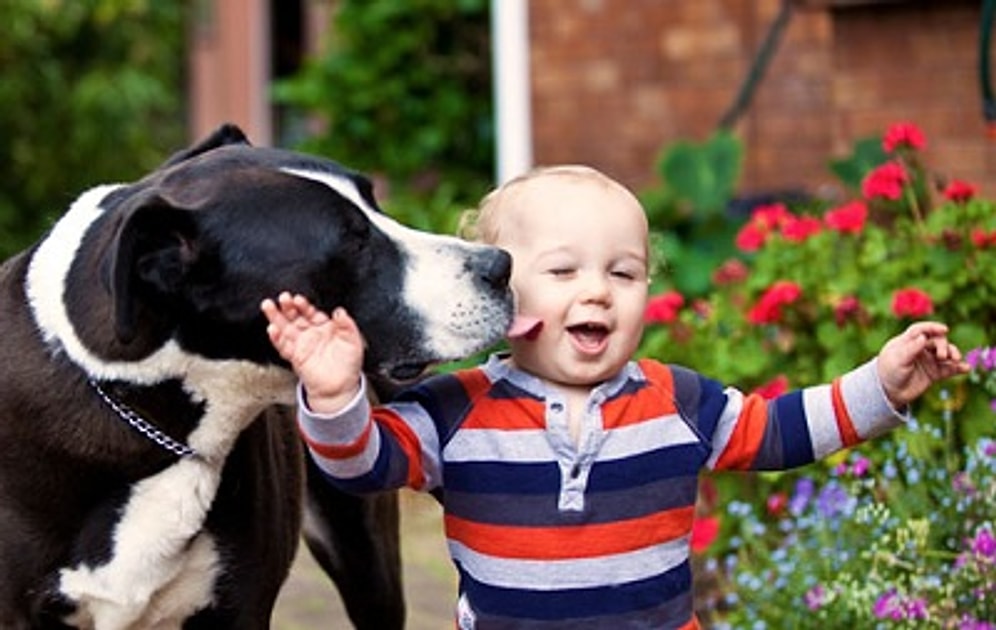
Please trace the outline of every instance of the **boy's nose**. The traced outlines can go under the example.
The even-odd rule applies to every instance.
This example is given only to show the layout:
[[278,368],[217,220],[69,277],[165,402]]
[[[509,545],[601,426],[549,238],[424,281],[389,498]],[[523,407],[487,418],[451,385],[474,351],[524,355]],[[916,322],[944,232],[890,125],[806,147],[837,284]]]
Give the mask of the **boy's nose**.
[[611,293],[610,284],[607,277],[603,274],[599,273],[591,273],[585,275],[581,296],[583,302],[592,303],[607,304],[611,302]]

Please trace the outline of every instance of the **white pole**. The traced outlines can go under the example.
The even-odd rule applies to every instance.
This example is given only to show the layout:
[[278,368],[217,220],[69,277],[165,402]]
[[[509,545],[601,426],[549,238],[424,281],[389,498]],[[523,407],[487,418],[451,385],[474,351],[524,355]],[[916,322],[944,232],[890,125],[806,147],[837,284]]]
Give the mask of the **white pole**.
[[496,181],[500,184],[528,170],[532,165],[532,136],[530,102],[529,46],[528,25],[528,0],[491,0],[492,31],[492,48],[496,134]]

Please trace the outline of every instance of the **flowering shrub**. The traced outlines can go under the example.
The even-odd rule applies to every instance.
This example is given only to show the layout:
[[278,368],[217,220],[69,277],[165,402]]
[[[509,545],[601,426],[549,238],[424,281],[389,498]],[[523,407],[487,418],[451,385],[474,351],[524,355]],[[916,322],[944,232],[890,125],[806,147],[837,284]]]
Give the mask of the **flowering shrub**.
[[827,381],[875,356],[885,341],[922,317],[944,322],[974,368],[971,374],[934,388],[913,405],[911,426],[800,471],[710,478],[719,495],[714,511],[699,518],[716,518],[720,529],[709,546],[699,545],[698,606],[703,620],[718,627],[885,627],[994,628],[996,604],[996,449],[991,437],[996,431],[996,203],[978,198],[974,185],[927,170],[922,158],[927,139],[913,123],[892,125],[880,142],[882,160],[869,166],[855,186],[855,197],[838,202],[776,203],[757,207],[734,239],[740,255],[715,269],[708,299],[683,299],[663,284],[655,318],[650,312],[641,353],[691,367],[727,383],[771,397],[790,389]]
[[[651,301],[655,308],[641,349],[644,354],[687,365],[748,390],[784,374],[791,388],[827,381],[873,357],[885,341],[915,320],[927,317],[948,323],[952,339],[964,349],[987,346],[996,336],[996,203],[976,198],[973,185],[926,171],[919,153],[927,141],[914,124],[900,123],[889,129],[882,144],[887,160],[867,173],[860,187],[864,196],[834,204],[818,201],[792,207],[781,203],[758,206],[734,239],[742,255],[723,264],[713,274],[709,299],[684,300],[671,289],[662,288],[662,294]],[[932,390],[916,411],[926,419],[938,417],[942,408],[953,404],[966,411],[958,417],[975,420],[990,409],[977,384],[964,380],[945,403]],[[962,440],[978,437],[989,423],[972,421],[955,427]]]
[[[866,457],[854,452],[834,467],[827,478],[800,477],[790,492],[774,494],[763,505],[734,500],[726,506],[734,526],[727,553],[714,567],[724,578],[732,607],[713,627],[758,628],[846,627],[863,628],[956,628],[960,630],[996,630],[996,528],[993,517],[996,494],[996,442],[984,438],[969,449],[963,470],[952,473],[910,453],[904,443],[888,442],[883,446],[888,464],[877,471]],[[943,442],[943,433],[915,422],[908,430],[926,434],[926,439]]]

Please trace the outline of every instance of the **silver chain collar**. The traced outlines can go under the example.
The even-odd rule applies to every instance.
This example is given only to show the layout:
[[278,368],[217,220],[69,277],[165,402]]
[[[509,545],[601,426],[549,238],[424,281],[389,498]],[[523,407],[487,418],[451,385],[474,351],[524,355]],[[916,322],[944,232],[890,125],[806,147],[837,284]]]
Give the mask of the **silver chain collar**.
[[126,405],[115,400],[93,379],[89,379],[90,384],[105,403],[124,421],[131,427],[162,448],[180,457],[191,457],[198,453],[191,447],[174,439],[143,418],[137,413]]

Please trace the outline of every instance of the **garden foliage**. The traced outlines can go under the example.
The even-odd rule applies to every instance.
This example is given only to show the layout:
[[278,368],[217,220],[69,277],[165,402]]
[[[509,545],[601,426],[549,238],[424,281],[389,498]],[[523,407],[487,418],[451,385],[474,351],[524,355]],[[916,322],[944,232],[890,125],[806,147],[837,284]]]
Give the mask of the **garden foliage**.
[[829,380],[873,357],[887,339],[918,319],[931,318],[948,323],[952,339],[968,353],[974,373],[934,387],[912,409],[912,426],[801,471],[713,479],[721,497],[738,499],[702,519],[719,534],[708,551],[707,591],[700,602],[701,614],[722,627],[906,627],[985,628],[996,616],[996,447],[992,439],[996,417],[996,261],[996,204],[977,197],[973,185],[930,170],[923,160],[927,140],[915,125],[901,122],[888,129],[876,148],[864,140],[850,159],[833,163],[833,170],[854,186],[854,198],[836,202],[776,203],[756,207],[734,238],[738,253],[714,270],[708,297],[692,298],[665,287],[649,301],[643,354],[690,366],[718,379],[767,396]]
[[185,3],[118,0],[6,0],[0,3],[0,21],[3,25],[0,49],[0,171],[4,176],[0,186],[0,260],[36,239],[79,193],[97,182],[133,180],[162,161],[162,147],[181,147],[185,138],[183,88]]

